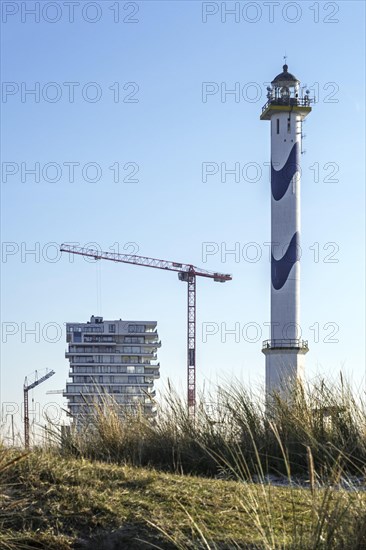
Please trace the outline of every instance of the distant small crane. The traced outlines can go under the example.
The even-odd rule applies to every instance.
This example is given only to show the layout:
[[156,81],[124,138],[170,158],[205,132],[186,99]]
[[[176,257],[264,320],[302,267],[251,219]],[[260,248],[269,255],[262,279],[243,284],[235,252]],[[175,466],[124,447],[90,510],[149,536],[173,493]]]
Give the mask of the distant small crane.
[[29,399],[28,392],[55,374],[55,371],[52,370],[46,373],[45,375],[38,379],[38,374],[37,369],[34,374],[34,381],[28,385],[28,379],[25,377],[23,389],[24,391],[24,434],[25,448],[28,449],[30,441],[29,434],[30,431],[29,426]]

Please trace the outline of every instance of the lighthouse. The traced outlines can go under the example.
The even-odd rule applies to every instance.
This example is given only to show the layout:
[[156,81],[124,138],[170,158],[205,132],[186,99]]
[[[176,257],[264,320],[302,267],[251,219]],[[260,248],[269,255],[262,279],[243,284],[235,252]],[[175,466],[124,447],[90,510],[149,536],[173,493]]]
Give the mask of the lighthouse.
[[303,379],[305,355],[308,351],[308,343],[303,338],[300,321],[300,172],[302,121],[311,111],[311,102],[308,89],[303,93],[298,79],[288,71],[288,67],[286,63],[281,73],[276,76],[267,89],[267,102],[262,109],[260,119],[270,121],[271,151],[271,310],[270,339],[263,342],[262,350],[265,355],[266,379],[266,399],[276,393],[286,398],[295,384]]

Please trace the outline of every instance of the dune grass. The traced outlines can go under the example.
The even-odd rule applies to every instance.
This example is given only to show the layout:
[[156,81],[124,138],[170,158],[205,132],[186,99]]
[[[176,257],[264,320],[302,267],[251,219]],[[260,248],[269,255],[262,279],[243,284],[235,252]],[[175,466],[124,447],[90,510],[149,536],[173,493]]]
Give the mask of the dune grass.
[[203,399],[198,403],[196,416],[194,420],[188,416],[186,404],[171,387],[165,395],[154,423],[139,413],[128,413],[108,400],[108,406],[102,401],[95,405],[95,413],[92,419],[85,420],[83,428],[72,432],[63,447],[77,456],[94,459],[134,465],[152,467],[166,471],[197,475],[214,476],[227,474],[235,477],[235,463],[239,455],[245,463],[247,477],[258,475],[258,462],[264,474],[282,475],[288,477],[289,466],[292,476],[307,477],[310,451],[318,481],[327,478],[335,465],[347,475],[365,476],[366,458],[366,405],[362,396],[355,396],[341,377],[338,383],[328,384],[321,380],[306,391],[301,387],[294,390],[290,400],[285,400],[275,397],[266,412],[260,398],[250,393],[239,383],[225,387],[218,388],[208,409]]
[[325,488],[313,491],[292,487],[274,487],[269,484],[256,484],[158,472],[157,470],[97,462],[80,458],[61,457],[57,451],[31,451],[27,456],[18,455],[16,451],[1,449],[2,463],[9,463],[1,471],[0,548],[39,548],[60,550],[72,548],[108,549],[115,548],[189,548],[258,548],[263,549],[286,548],[312,549],[325,548],[361,550],[366,532],[365,518],[366,508],[366,494]]
[[[321,381],[310,390],[296,389],[288,401],[274,398],[266,412],[261,401],[238,384],[217,390],[210,411],[201,402],[194,422],[187,414],[185,404],[170,387],[156,420],[147,419],[138,411],[133,413],[121,410],[107,398],[96,403],[93,416],[84,419],[82,427],[61,438],[57,428],[53,427],[53,444],[26,452],[0,446],[0,549],[14,550],[18,548],[114,550],[121,548],[205,549],[312,550],[364,550],[366,546],[366,493],[365,489],[366,423],[364,402],[341,380],[332,386]],[[273,476],[286,482],[285,486],[275,486]]]

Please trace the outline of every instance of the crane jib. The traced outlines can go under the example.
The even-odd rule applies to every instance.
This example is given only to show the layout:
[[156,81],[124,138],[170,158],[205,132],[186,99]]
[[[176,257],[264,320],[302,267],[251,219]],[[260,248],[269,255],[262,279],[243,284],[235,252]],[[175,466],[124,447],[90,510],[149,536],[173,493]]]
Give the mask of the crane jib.
[[190,264],[186,264],[179,262],[170,261],[135,255],[128,255],[111,252],[106,252],[70,245],[62,244],[60,248],[60,252],[66,252],[78,255],[91,257],[97,260],[104,259],[122,263],[126,263],[167,270],[175,271],[181,273],[191,272],[198,276],[212,278],[216,282],[225,282],[232,279],[232,275],[208,271]]

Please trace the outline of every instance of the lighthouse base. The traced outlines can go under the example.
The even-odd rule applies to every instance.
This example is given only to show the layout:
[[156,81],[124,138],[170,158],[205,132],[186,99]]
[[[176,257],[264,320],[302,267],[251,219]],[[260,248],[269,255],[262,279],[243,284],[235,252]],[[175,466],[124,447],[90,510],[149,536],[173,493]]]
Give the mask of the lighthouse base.
[[307,343],[295,347],[289,346],[288,348],[284,348],[283,344],[279,347],[272,346],[265,342],[262,350],[265,355],[266,377],[265,387],[266,391],[266,401],[276,394],[283,399],[289,399],[293,391],[298,384],[302,384],[304,377],[304,363],[305,355],[308,351]]

